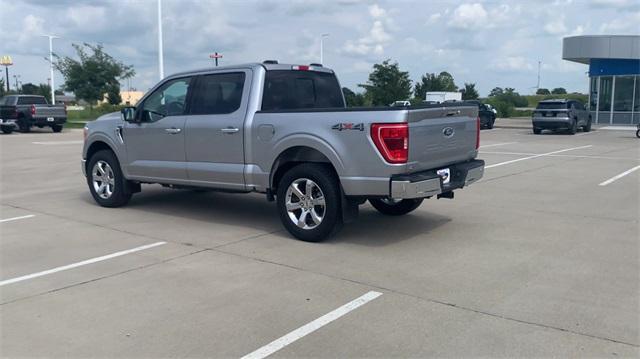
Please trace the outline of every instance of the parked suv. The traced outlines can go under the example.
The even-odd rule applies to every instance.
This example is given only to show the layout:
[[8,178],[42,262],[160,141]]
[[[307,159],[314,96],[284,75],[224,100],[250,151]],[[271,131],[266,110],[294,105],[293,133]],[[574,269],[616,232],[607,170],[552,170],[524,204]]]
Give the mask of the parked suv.
[[571,134],[575,134],[580,126],[584,132],[589,132],[591,129],[592,120],[589,112],[580,101],[563,99],[551,99],[539,102],[532,115],[533,133],[540,134],[544,129],[555,130],[567,130]]
[[381,214],[402,215],[415,210],[426,197],[453,198],[453,192],[482,178],[485,162],[477,159],[480,125],[476,107],[461,103],[406,107],[346,108],[340,85],[333,71],[318,65],[285,65],[272,62],[213,68],[176,74],[163,80],[141,99],[136,107],[127,107],[120,113],[109,114],[87,124],[81,165],[90,191],[97,203],[108,208],[125,205],[133,193],[140,191],[142,183],[158,183],[175,188],[205,188],[230,192],[264,192],[268,200],[275,200],[283,226],[294,236],[302,240],[317,241],[338,231],[343,223],[356,219],[359,205],[368,200]]

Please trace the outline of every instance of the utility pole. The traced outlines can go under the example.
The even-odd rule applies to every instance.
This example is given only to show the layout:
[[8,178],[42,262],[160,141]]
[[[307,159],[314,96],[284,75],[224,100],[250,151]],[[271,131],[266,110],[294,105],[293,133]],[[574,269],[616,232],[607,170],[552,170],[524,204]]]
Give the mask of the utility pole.
[[215,52],[214,54],[209,55],[210,58],[215,60],[215,66],[218,67],[218,59],[223,57],[223,55],[218,53],[219,52]]
[[329,36],[329,34],[327,33],[323,34],[322,33],[320,40],[320,64],[324,65],[323,56],[323,46],[324,38]]
[[157,5],[158,27],[158,55],[159,73],[159,77],[161,81],[164,77],[163,50],[163,44],[162,21],[162,9],[161,0],[157,0]]
[[50,70],[51,86],[50,84],[51,90],[51,104],[55,104],[55,100],[54,79],[54,75],[53,54],[53,39],[55,38],[59,38],[59,37],[52,35],[42,35],[43,37],[47,37],[49,40],[49,54]]
[[538,67],[537,84],[536,89],[537,91],[540,87],[540,78],[541,62],[543,61],[539,60],[538,63]]

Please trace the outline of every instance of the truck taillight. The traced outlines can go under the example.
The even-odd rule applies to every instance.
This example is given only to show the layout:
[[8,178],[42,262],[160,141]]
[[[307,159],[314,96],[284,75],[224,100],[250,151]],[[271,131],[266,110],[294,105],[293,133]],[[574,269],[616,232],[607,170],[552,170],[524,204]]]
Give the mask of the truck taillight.
[[30,108],[30,111],[31,115],[35,115],[36,113],[36,109],[35,105],[32,104]]
[[480,145],[480,132],[481,124],[480,117],[477,117],[476,124],[476,150],[478,150]]
[[371,125],[371,137],[376,147],[383,157],[387,162],[396,164],[401,163],[406,163],[408,159],[408,150],[409,132],[407,123],[375,123]]

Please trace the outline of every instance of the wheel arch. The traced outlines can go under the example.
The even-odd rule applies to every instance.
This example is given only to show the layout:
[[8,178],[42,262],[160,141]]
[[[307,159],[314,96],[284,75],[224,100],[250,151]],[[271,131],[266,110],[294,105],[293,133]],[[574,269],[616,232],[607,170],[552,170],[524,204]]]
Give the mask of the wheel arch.
[[269,188],[275,192],[282,177],[288,170],[301,163],[316,163],[323,164],[329,167],[339,181],[338,171],[332,161],[323,153],[319,150],[309,146],[301,145],[297,145],[287,148],[278,155],[273,163],[270,173],[269,180]]
[[[85,166],[89,167],[88,166],[91,159],[94,154],[102,150],[108,150],[112,152],[117,160],[120,166],[120,160],[117,153],[113,147],[105,141],[101,140],[96,140],[90,144],[87,148],[85,157],[86,161]],[[89,168],[84,168],[87,170],[86,173],[89,173]]]

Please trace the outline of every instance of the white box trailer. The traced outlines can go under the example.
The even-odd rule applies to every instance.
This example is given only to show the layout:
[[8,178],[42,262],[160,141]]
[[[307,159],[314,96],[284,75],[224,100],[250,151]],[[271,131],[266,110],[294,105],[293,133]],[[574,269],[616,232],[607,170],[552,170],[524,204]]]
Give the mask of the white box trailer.
[[425,101],[430,102],[434,102],[441,103],[447,101],[462,101],[462,92],[433,92],[427,92]]

